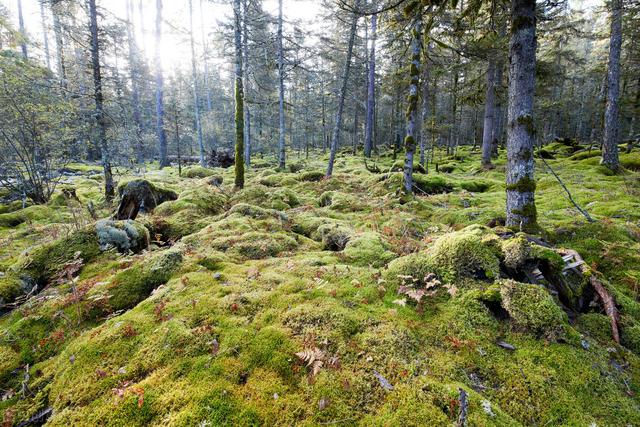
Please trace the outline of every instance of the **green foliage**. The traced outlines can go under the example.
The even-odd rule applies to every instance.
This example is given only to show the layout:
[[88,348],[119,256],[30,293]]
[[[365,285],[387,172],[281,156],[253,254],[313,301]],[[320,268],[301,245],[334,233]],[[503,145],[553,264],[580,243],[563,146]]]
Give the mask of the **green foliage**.
[[191,166],[187,168],[183,169],[182,176],[186,178],[205,178],[213,176],[216,174],[216,171],[212,169],[203,167],[198,165],[194,165],[196,166]]
[[347,241],[343,251],[348,260],[349,260],[357,265],[379,267],[383,266],[395,257],[395,254],[389,250],[389,246],[381,237],[378,233],[372,232],[367,232],[355,236]]

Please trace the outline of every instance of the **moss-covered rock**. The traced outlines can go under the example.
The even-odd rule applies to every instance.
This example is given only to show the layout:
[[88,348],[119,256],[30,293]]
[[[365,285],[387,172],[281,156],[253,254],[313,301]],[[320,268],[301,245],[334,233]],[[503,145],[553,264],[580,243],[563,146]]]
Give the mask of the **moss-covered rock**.
[[484,280],[492,280],[499,277],[499,261],[494,248],[482,236],[483,232],[480,228],[472,226],[463,230],[443,235],[428,249],[430,261],[436,272],[444,281],[452,283],[465,278]]
[[285,233],[281,232],[266,233],[262,232],[250,232],[235,236],[218,237],[211,242],[212,248],[232,254],[236,254],[247,259],[259,259],[276,256],[282,252],[288,251],[293,249],[299,244],[296,240]]
[[515,270],[520,269],[524,266],[526,262],[531,256],[531,248],[528,242],[524,236],[520,236],[506,240],[502,242],[502,251],[505,267]]
[[434,272],[434,268],[432,264],[429,255],[424,252],[418,252],[397,258],[391,261],[383,272],[383,277],[386,283],[390,285],[392,288],[396,288],[405,281],[414,282],[420,285],[424,285],[424,280],[429,274]]
[[204,178],[215,175],[215,170],[207,168],[200,166],[190,166],[182,170],[182,176],[186,178]]
[[547,290],[538,285],[524,284],[509,279],[501,283],[500,292],[502,300],[502,305],[509,314],[515,327],[549,339],[555,340],[564,337],[565,331],[564,327],[567,321],[567,316],[555,302]]
[[323,244],[323,247],[328,250],[335,251],[342,251],[350,240],[353,234],[353,230],[335,223],[331,224],[324,224],[318,228],[318,232]]
[[380,267],[386,264],[395,257],[395,254],[389,250],[389,246],[378,233],[372,232],[367,232],[359,234],[348,240],[344,248],[343,252],[347,259],[357,265],[367,266]]
[[144,299],[157,287],[167,282],[175,271],[177,271],[183,260],[182,254],[177,250],[168,250],[146,258],[117,274],[111,281],[106,288],[108,295],[109,306],[111,310],[116,311],[131,308]]
[[300,181],[311,182],[317,182],[321,180],[325,177],[324,173],[320,171],[308,171],[300,174],[298,178]]
[[122,220],[136,218],[140,209],[143,209],[148,212],[153,210],[162,203],[172,200],[176,200],[178,196],[174,191],[159,187],[146,180],[140,179],[130,181],[121,183],[118,187],[118,193],[120,198],[120,202],[115,218]]
[[224,209],[226,198],[218,191],[213,187],[205,183],[200,183],[189,188],[180,193],[177,200],[166,202],[156,208],[155,213],[159,215],[171,215],[183,210],[192,209],[204,215],[214,215],[219,213]]
[[123,253],[131,252],[136,253],[148,248],[150,240],[149,230],[139,222],[131,220],[118,221],[110,220],[101,220],[96,223],[95,228],[99,246],[102,251],[108,250],[114,248]]

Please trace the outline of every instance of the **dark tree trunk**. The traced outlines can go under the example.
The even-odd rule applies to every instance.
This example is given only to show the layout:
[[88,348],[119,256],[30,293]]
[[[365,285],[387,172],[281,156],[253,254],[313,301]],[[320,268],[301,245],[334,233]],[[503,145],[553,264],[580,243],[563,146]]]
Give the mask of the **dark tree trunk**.
[[616,173],[620,169],[618,151],[619,133],[619,96],[620,88],[619,84],[620,74],[620,61],[622,38],[622,0],[611,0],[611,28],[609,54],[608,68],[607,73],[607,86],[606,105],[604,119],[604,136],[602,148],[602,164]]
[[506,208],[507,214],[506,225],[528,231],[536,229],[536,209],[534,195],[535,189],[533,152],[535,136],[535,130],[533,118],[533,111],[535,80],[536,48],[536,35],[535,0],[512,0],[511,31],[509,50],[510,61],[508,107],[506,190]]
[[377,26],[377,15],[371,15],[371,47],[369,56],[369,60],[367,96],[367,102],[365,132],[364,153],[365,157],[371,157],[371,153],[373,146],[374,117],[375,107],[375,79],[376,59],[375,55],[376,51],[375,47]]
[[115,194],[109,152],[107,144],[107,131],[106,118],[104,113],[102,83],[99,47],[97,17],[96,0],[89,0],[90,34],[91,32],[91,50],[92,66],[94,86],[95,118],[98,128],[99,145],[101,152],[102,163],[105,181],[105,197],[108,201],[112,200]]
[[417,14],[412,30],[410,77],[407,116],[407,130],[404,142],[405,148],[404,175],[403,173],[404,188],[404,192],[409,195],[413,194],[413,163],[416,146],[417,129],[418,121],[418,106],[420,94],[421,52],[422,54],[422,11]]
[[161,48],[162,16],[162,0],[156,0],[156,5],[155,50],[156,93],[156,130],[158,139],[159,167],[161,168],[169,166],[167,155],[167,141],[166,132],[164,126],[163,82],[163,75],[161,59]]
[[234,15],[235,64],[235,186],[243,189],[244,183],[244,110],[243,101],[244,103],[242,53],[241,30],[242,21],[240,0],[234,0]]

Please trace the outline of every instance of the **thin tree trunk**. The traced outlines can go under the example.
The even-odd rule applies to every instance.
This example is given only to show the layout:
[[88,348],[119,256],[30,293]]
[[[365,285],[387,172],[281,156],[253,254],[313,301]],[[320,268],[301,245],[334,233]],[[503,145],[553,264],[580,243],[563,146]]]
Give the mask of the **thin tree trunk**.
[[[351,59],[357,26],[358,14],[353,12],[351,26],[349,36],[347,52],[342,78],[341,86],[338,98],[338,104],[332,137],[330,151],[330,155],[326,173],[326,177],[331,177],[333,170],[335,158],[338,149],[343,112],[351,65]],[[354,7],[356,11],[361,1],[360,0],[356,0]]]
[[246,167],[250,167],[251,155],[251,137],[250,114],[249,106],[247,101],[248,97],[249,83],[249,56],[248,33],[247,24],[248,18],[248,0],[243,0],[243,16],[242,33],[243,64],[244,68],[243,79],[243,88],[244,122],[244,159]]
[[498,154],[498,149],[503,137],[504,113],[502,105],[502,97],[501,99],[504,62],[503,61],[502,56],[500,56],[496,63],[494,84],[495,94],[495,102],[494,121],[491,148],[491,154],[493,158],[497,158]]
[[24,22],[22,4],[22,0],[17,0],[18,13],[19,25],[19,30],[21,38],[20,43],[23,58],[26,59],[28,58],[27,44],[26,41],[27,37],[25,29]]
[[135,142],[136,159],[138,164],[144,163],[144,151],[142,143],[142,120],[140,106],[140,97],[138,71],[140,66],[137,45],[134,36],[132,17],[133,7],[131,0],[127,0],[127,32],[129,55],[129,64],[131,84],[132,105],[133,119],[135,127],[136,143]]
[[161,43],[162,21],[162,0],[156,0],[156,16],[155,39],[155,59],[156,85],[156,130],[158,138],[159,166],[161,169],[169,165],[167,154],[167,142],[166,133],[164,127],[164,115],[163,92],[163,75],[161,57]]
[[56,5],[51,4],[51,9],[53,20],[53,26],[56,44],[56,64],[58,76],[60,80],[62,86],[65,90],[67,86],[66,67],[65,69],[64,52],[63,40],[62,31],[62,26],[60,22],[60,17],[56,9]]
[[507,153],[506,184],[506,225],[528,231],[536,229],[536,210],[534,194],[535,190],[533,150],[535,138],[535,128],[533,118],[533,112],[535,81],[536,47],[536,37],[535,0],[512,0],[511,33],[509,48],[510,67],[509,78]]
[[413,195],[413,162],[416,145],[416,130],[418,122],[418,111],[421,65],[422,41],[422,12],[420,9],[417,14],[412,30],[411,54],[410,77],[407,116],[407,130],[404,142],[405,148],[405,155],[403,181],[404,183],[404,192],[409,195]]
[[193,25],[193,0],[189,0],[190,38],[191,55],[194,103],[194,111],[196,128],[199,151],[199,158],[200,164],[203,168],[205,165],[205,152],[202,131],[200,112],[200,106],[199,91],[197,73],[196,64],[195,47]]
[[104,114],[101,69],[100,63],[98,33],[96,0],[89,0],[90,34],[91,32],[91,53],[94,87],[95,117],[98,128],[99,145],[101,150],[102,163],[105,181],[105,197],[107,201],[112,200],[115,194],[109,152],[107,144],[106,127],[106,118]]
[[608,68],[607,75],[607,90],[606,105],[604,119],[604,136],[602,150],[602,158],[601,163],[612,171],[616,172],[620,169],[618,151],[619,133],[619,97],[620,61],[622,38],[622,0],[611,0],[611,27]]
[[235,184],[236,188],[243,188],[244,184],[244,115],[243,97],[244,95],[243,86],[243,72],[242,49],[241,35],[242,29],[241,27],[242,23],[240,0],[234,0],[234,15],[235,64]]
[[200,0],[200,7],[201,29],[201,34],[203,46],[203,52],[204,74],[203,79],[206,98],[207,111],[210,112],[212,111],[212,101],[211,90],[209,84],[209,76],[208,53],[208,45],[207,40],[204,29],[204,14],[202,4],[202,0]]
[[285,126],[284,103],[284,69],[283,46],[283,0],[279,0],[278,4],[279,6],[277,34],[277,45],[278,67],[278,83],[279,105],[279,133],[278,154],[279,169],[284,170],[285,166],[285,156],[286,152],[285,141]]
[[496,68],[495,59],[492,54],[489,59],[487,74],[487,84],[483,128],[482,145],[482,159],[481,163],[484,168],[491,168],[492,166],[491,160],[492,140],[494,131],[493,127],[495,123],[495,80]]
[[375,81],[376,59],[376,50],[377,20],[377,15],[371,15],[371,47],[369,57],[367,103],[366,118],[365,131],[364,154],[366,158],[371,157],[371,153],[373,146],[374,120],[375,104]]
[[427,130],[427,122],[431,112],[429,111],[430,103],[430,88],[429,84],[430,76],[430,68],[428,64],[428,56],[431,52],[431,43],[429,42],[427,49],[424,51],[422,69],[422,99],[421,108],[420,131],[420,163],[426,171],[427,156],[426,152],[429,138]]
[[40,10],[41,20],[43,35],[43,45],[46,65],[47,69],[51,70],[50,54],[48,36],[48,32],[46,22],[45,7],[44,0],[40,0]]

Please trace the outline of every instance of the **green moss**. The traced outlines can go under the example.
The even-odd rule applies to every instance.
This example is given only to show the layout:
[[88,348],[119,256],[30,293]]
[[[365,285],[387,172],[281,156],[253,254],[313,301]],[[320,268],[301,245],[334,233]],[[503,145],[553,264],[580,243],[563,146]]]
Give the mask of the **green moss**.
[[215,175],[215,170],[207,168],[200,166],[191,166],[183,169],[182,176],[186,178],[204,178],[209,177]]
[[602,343],[609,344],[612,340],[611,323],[609,318],[606,315],[597,313],[586,313],[578,316],[577,327],[580,331],[586,332],[586,334]]
[[535,192],[536,184],[535,180],[527,176],[525,176],[515,183],[506,185],[506,191],[516,191],[521,193],[530,192]]
[[514,238],[503,241],[502,246],[502,252],[505,266],[509,268],[515,270],[521,269],[525,264],[527,260],[531,258],[531,247],[524,236],[519,236]]
[[626,325],[622,328],[621,339],[622,344],[629,349],[635,353],[640,354],[640,322],[633,322],[633,323]]
[[564,327],[567,321],[567,316],[554,301],[550,294],[542,286],[519,283],[511,280],[507,280],[501,283],[500,291],[502,299],[502,305],[509,314],[515,327],[549,339],[556,340],[565,336]]
[[392,289],[396,288],[405,281],[417,281],[418,284],[424,284],[423,280],[429,273],[433,273],[435,269],[431,262],[431,258],[424,252],[419,252],[397,258],[391,261],[383,272],[383,277],[385,281]]
[[335,224],[325,224],[320,226],[317,230],[325,249],[335,251],[342,251],[350,240],[353,234],[353,230],[352,229],[333,223]]
[[301,181],[308,182],[317,182],[321,180],[325,177],[324,173],[320,171],[308,171],[301,174],[300,174],[298,179]]
[[282,252],[294,249],[299,244],[296,240],[284,233],[280,232],[267,233],[261,232],[249,232],[236,236],[220,237],[210,242],[213,248],[233,254],[237,254],[247,259],[259,259],[276,256]]
[[453,183],[441,176],[435,175],[429,175],[425,176],[421,175],[415,175],[414,178],[414,184],[419,191],[417,193],[418,195],[422,193],[430,195],[435,194],[447,193],[452,191],[454,187]]
[[183,257],[179,251],[173,250],[169,250],[152,256],[117,274],[107,287],[109,306],[111,310],[116,311],[131,308],[144,299],[150,294],[153,289],[166,282],[182,263]]
[[242,203],[240,203],[233,206],[227,213],[229,215],[236,214],[256,219],[274,218],[284,220],[286,220],[286,216],[281,212],[271,209],[265,209],[258,206]]
[[485,192],[490,189],[492,184],[490,182],[482,180],[473,180],[471,181],[461,181],[459,185],[461,188],[470,192],[481,193]]
[[367,232],[355,236],[349,240],[344,248],[344,255],[352,262],[357,265],[367,266],[380,267],[386,264],[395,257],[395,254],[389,250],[389,245],[385,243],[379,234],[374,232]]
[[15,227],[26,222],[41,221],[45,219],[51,220],[57,217],[55,210],[48,206],[42,205],[35,205],[22,209],[7,213],[0,214],[0,227]]
[[602,154],[601,150],[595,149],[593,150],[589,150],[579,151],[570,156],[570,159],[573,160],[577,161],[596,157],[600,157]]
[[498,278],[499,272],[499,262],[494,249],[484,242],[481,235],[482,231],[477,228],[471,227],[460,231],[448,234],[439,238],[428,250],[431,264],[440,277],[447,282],[454,283],[460,279],[467,278],[486,280]]

